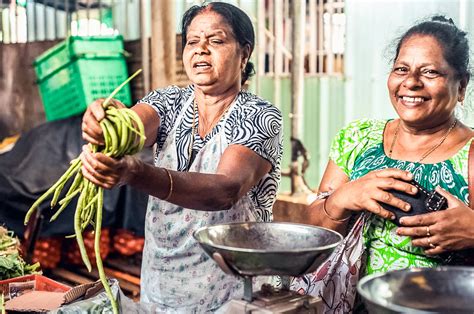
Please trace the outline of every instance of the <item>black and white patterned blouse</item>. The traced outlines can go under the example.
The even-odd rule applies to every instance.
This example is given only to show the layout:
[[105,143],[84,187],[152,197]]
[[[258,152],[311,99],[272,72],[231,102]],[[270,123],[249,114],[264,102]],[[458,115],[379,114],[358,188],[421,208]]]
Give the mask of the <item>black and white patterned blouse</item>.
[[[225,125],[225,133],[229,145],[236,144],[242,145],[250,149],[271,163],[272,167],[270,173],[259,181],[257,185],[252,188],[249,194],[261,221],[270,221],[272,217],[272,207],[275,199],[281,176],[282,138],[282,118],[280,110],[270,103],[249,92],[241,91],[237,97],[235,106]],[[195,88],[191,85],[185,88],[174,86],[153,91],[138,102],[148,104],[154,108],[158,114],[161,122],[156,141],[158,150],[161,149],[184,105],[193,94]],[[194,112],[192,104],[187,109],[182,121],[181,125],[177,126],[176,135],[176,141],[178,161],[178,171],[186,171],[189,163],[189,148]],[[214,136],[219,133],[222,124],[218,123],[204,139],[195,131],[192,151],[197,152]],[[195,123],[195,128],[197,131],[199,125],[198,112],[196,112]]]

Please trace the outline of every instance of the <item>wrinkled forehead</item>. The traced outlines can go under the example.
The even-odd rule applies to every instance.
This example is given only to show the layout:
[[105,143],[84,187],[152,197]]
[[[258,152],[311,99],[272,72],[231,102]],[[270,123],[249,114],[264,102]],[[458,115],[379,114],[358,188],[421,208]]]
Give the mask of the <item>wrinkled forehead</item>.
[[231,26],[225,18],[220,14],[214,11],[207,6],[207,7],[193,18],[189,25],[187,29],[187,36],[194,35],[206,34],[213,33],[221,33],[227,36],[234,36],[233,30]]

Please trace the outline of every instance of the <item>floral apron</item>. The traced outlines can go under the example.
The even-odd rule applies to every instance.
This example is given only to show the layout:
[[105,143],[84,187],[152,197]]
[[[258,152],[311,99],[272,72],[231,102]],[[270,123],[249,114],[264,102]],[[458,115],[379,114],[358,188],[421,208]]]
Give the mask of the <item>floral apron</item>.
[[[225,274],[213,260],[209,258],[192,236],[193,232],[200,227],[223,223],[249,221],[256,221],[253,212],[254,207],[249,197],[245,195],[230,210],[212,211],[199,211],[178,206],[151,196],[148,203],[145,226],[145,243],[141,276],[141,301],[155,303],[159,311],[170,313],[195,313],[215,310],[228,300],[237,296],[241,296],[243,292],[243,286],[237,278]],[[235,101],[219,122],[221,130],[211,138],[197,154],[190,168],[189,172],[210,173],[215,173],[221,156],[228,145],[225,133],[225,124],[235,106]],[[155,161],[156,166],[173,170],[177,170],[177,157],[176,134],[177,127],[182,121],[187,108],[193,104],[194,96],[191,96],[184,106]]]

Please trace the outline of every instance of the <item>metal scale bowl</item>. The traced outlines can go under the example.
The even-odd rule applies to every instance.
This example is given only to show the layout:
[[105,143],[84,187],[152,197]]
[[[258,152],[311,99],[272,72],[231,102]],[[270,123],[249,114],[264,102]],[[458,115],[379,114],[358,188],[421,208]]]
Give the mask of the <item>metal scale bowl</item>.
[[252,277],[257,276],[270,276],[281,275],[283,282],[289,282],[289,276],[300,276],[314,271],[328,256],[343,238],[339,233],[328,229],[307,225],[291,223],[268,223],[248,222],[244,223],[221,224],[200,228],[194,232],[194,237],[208,255],[215,259],[223,270],[228,272],[227,266],[235,274],[244,278],[244,300],[250,304],[257,298],[265,299],[266,305],[273,299],[283,300],[289,297],[294,298],[297,294],[286,289],[278,291],[262,287],[262,291],[252,293]]
[[357,288],[367,307],[369,313],[385,314],[406,313],[420,314],[437,313],[474,313],[474,268],[470,267],[451,267],[425,268],[416,268],[391,271],[384,273],[368,275],[360,280]]

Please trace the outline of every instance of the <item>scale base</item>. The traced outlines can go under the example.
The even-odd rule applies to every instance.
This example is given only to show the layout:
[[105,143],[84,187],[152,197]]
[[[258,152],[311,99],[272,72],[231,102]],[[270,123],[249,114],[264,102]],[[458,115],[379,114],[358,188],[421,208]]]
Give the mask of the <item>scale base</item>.
[[306,295],[300,295],[293,291],[281,290],[271,293],[262,290],[254,293],[252,302],[233,299],[226,303],[223,307],[218,310],[218,313],[240,314],[245,313],[259,314],[282,313],[318,313],[318,308],[322,301],[321,299]]

